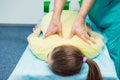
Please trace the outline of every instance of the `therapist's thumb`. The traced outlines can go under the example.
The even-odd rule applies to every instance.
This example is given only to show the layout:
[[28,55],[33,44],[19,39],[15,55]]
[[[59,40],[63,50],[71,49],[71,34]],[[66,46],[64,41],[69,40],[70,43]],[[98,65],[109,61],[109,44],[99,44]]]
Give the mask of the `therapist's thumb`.
[[51,35],[51,33],[50,32],[46,32],[43,38],[43,39]]
[[62,37],[63,37],[62,31],[61,29],[58,33],[59,36]]
[[75,35],[71,32],[68,37],[70,39]]

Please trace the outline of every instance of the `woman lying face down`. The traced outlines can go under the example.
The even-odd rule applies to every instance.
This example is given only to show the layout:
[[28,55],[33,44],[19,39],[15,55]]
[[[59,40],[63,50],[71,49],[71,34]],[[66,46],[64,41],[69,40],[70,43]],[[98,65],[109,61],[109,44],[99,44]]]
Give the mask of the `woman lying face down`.
[[[44,39],[43,40],[43,36],[40,36],[39,35],[42,30],[43,35],[46,31],[49,23],[50,22],[50,18],[52,13],[50,13],[44,17],[41,26],[41,28],[36,26],[33,30],[33,32],[28,38],[29,47],[33,53],[34,54],[39,58],[42,60],[46,60],[48,63],[51,70],[55,73],[62,76],[70,76],[78,73],[80,70],[84,62],[88,64],[89,66],[89,68],[87,80],[102,80],[102,77],[99,69],[97,65],[94,61],[90,60],[90,58],[94,58],[98,56],[103,46],[103,37],[99,34],[95,32],[93,32],[91,28],[87,28],[87,31],[88,33],[95,42],[95,44],[92,44],[90,45],[81,40],[79,37],[75,36],[74,37],[70,39],[66,38],[71,28],[70,27],[75,18],[76,18],[77,14],[73,12],[69,12],[69,17],[65,16],[68,12],[63,12],[61,21],[64,21],[62,22],[63,26],[63,33],[64,37],[62,38],[57,35],[52,35]],[[72,14],[72,16],[70,16],[71,15]],[[71,18],[72,17],[72,20]],[[68,18],[70,19],[67,19]],[[65,21],[66,20],[68,21]],[[66,26],[68,27],[65,27]]]

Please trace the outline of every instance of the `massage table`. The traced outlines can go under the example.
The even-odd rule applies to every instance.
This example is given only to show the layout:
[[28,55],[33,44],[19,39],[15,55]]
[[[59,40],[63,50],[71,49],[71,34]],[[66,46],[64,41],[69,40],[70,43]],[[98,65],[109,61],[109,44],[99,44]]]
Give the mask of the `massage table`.
[[[47,63],[46,62],[39,59],[35,56],[29,48],[28,45],[27,47],[19,61],[12,73],[8,79],[9,80],[86,80],[87,76],[87,75],[89,68],[87,63],[83,63],[83,65],[79,73],[75,75],[66,77],[59,76],[53,73],[49,68]],[[103,79],[104,80],[119,80],[116,74],[116,73],[115,69],[114,64],[109,55],[108,51],[106,47],[106,45],[105,45],[100,53],[100,55],[93,59],[96,62],[100,69]],[[102,31],[100,31],[96,28],[95,24],[94,24],[90,21],[88,17],[86,18],[86,22],[87,22],[91,24],[92,27],[93,25],[93,30],[94,30],[99,33],[103,35],[105,38],[105,44],[107,40],[107,39],[105,35],[100,32]],[[40,19],[39,23],[39,25],[41,21]]]

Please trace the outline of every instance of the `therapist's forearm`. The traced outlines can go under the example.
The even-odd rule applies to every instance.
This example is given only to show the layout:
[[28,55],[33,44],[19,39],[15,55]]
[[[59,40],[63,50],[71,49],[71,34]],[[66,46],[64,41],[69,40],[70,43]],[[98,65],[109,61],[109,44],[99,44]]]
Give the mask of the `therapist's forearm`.
[[94,0],[83,0],[82,6],[81,6],[79,14],[77,20],[84,23],[84,21],[86,17],[86,16],[88,13],[91,7],[94,2]]
[[67,0],[55,0],[54,5],[54,13],[52,18],[55,19],[61,20],[60,19],[60,15],[61,17],[62,10],[66,1]]

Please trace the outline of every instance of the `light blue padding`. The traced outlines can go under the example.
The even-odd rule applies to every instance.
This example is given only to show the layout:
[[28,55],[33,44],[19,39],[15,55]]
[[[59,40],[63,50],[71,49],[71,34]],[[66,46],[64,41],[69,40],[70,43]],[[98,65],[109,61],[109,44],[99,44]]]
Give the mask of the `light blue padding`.
[[[21,58],[16,67],[10,76],[8,80],[86,80],[87,74],[89,68],[87,64],[85,62],[83,65],[81,71],[80,69],[80,73],[73,76],[66,77],[62,77],[55,74],[50,70],[48,64],[44,61],[42,61],[37,58],[33,55],[28,47],[27,47]],[[96,58],[94,60],[98,65],[102,74],[104,80],[118,80],[117,76],[116,75],[115,68],[113,64],[113,62],[110,58],[106,47],[106,45],[101,52],[101,54]]]

